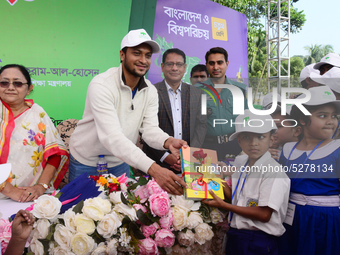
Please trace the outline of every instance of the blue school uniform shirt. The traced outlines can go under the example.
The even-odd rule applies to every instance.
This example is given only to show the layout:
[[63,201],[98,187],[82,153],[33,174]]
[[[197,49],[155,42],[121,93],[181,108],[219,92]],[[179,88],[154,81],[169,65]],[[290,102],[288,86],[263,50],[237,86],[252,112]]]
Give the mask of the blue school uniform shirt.
[[288,176],[291,178],[291,192],[302,194],[309,196],[315,196],[320,195],[324,196],[339,195],[340,191],[340,180],[339,182],[340,174],[340,140],[334,140],[324,146],[315,150],[306,161],[307,156],[312,151],[303,151],[295,148],[287,162],[287,160],[295,144],[295,142],[285,144],[282,151],[279,162],[284,166]]

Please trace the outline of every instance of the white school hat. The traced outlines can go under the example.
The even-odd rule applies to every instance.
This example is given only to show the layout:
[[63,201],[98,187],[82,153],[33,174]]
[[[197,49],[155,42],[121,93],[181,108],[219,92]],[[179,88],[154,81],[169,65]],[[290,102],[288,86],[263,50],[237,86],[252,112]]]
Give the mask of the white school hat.
[[319,62],[314,65],[314,69],[319,69],[322,65],[327,64],[329,64],[336,67],[340,67],[340,56],[338,54],[334,53],[330,53],[328,54],[322,58],[320,62]]
[[[263,99],[262,104],[262,108],[265,109],[269,109],[271,106],[273,102],[273,93],[271,92],[267,94],[266,94]],[[278,93],[277,96],[277,102],[281,102],[281,97]],[[280,105],[277,106],[280,107]]]
[[[299,79],[300,83],[304,80],[309,77],[316,82],[323,84],[321,80],[320,79],[319,80],[317,75],[320,75],[320,71],[318,69],[314,69],[315,63],[308,65],[302,69],[302,71],[300,73],[300,77]],[[313,77],[315,78],[312,78]],[[316,78],[318,79],[315,79]]]
[[10,176],[12,165],[11,167],[11,163],[7,163],[5,164],[0,164],[0,184],[4,183],[8,178]]
[[322,84],[324,84],[331,88],[334,91],[338,93],[340,93],[340,68],[335,67],[333,68],[332,68],[324,74],[322,75],[313,74],[314,79],[316,79],[322,81]]
[[[330,103],[334,104],[338,113],[340,113],[340,101],[335,99],[337,98],[335,96],[331,89],[327,86],[316,86],[318,87],[313,87],[308,90],[311,94],[311,97],[309,101],[305,103],[302,104],[304,105],[313,106],[322,105]],[[305,97],[305,93],[296,98],[298,99]],[[294,107],[296,107],[295,104]]]
[[[252,113],[249,109],[246,109],[243,115],[239,115],[236,119],[235,122],[236,132],[232,134],[229,138],[230,141],[236,139],[239,134],[243,132],[248,132],[262,134],[266,133],[272,130],[276,130],[278,128],[277,127],[274,121],[270,115],[256,115]],[[254,123],[250,123],[251,120]]]
[[131,30],[123,39],[121,43],[121,50],[126,47],[134,47],[139,45],[143,43],[145,43],[151,46],[152,47],[152,51],[153,53],[157,53],[160,51],[160,47],[156,41],[152,40],[150,36],[148,34],[144,29],[139,29],[135,30]]

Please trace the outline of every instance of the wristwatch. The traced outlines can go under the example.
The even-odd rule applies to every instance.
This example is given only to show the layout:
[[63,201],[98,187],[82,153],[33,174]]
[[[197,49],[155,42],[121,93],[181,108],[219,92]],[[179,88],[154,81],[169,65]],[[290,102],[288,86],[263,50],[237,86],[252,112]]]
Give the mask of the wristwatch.
[[47,184],[43,183],[39,183],[37,184],[41,185],[47,190],[49,187]]

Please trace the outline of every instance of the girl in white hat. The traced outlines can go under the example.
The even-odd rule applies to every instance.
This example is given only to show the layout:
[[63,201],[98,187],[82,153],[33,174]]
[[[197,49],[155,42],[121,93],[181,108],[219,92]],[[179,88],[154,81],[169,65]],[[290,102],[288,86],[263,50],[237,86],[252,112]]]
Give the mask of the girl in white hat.
[[304,115],[297,106],[293,106],[291,113],[292,117],[299,122],[303,130],[303,137],[299,142],[287,143],[284,147],[279,162],[286,167],[288,176],[291,178],[291,189],[290,202],[286,222],[286,233],[280,238],[280,254],[286,254],[312,255],[321,254],[326,255],[339,254],[340,246],[340,196],[340,184],[339,180],[340,174],[340,140],[332,140],[332,136],[338,124],[338,120],[337,116],[340,112],[340,101],[336,101],[335,97],[330,88],[326,86],[310,88],[311,98],[304,106],[311,114],[310,116]]

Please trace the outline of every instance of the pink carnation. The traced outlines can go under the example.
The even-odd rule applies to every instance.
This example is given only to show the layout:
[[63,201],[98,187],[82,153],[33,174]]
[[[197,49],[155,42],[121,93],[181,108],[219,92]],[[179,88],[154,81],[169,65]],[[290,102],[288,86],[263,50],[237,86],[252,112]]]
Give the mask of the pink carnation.
[[147,237],[151,236],[151,235],[155,234],[159,227],[159,226],[156,222],[148,226],[146,225],[142,225],[141,229],[144,236]]
[[147,208],[144,206],[140,204],[133,204],[133,208],[137,211],[140,209],[145,213],[147,213]]
[[150,208],[151,212],[154,216],[158,216],[160,217],[164,216],[169,212],[170,208],[170,200],[168,195],[166,192],[162,192],[160,193],[151,195],[149,199],[150,204]]
[[148,191],[147,186],[141,186],[135,190],[134,193],[135,196],[140,198],[141,199],[141,203],[144,203],[149,196],[149,195]]
[[160,225],[162,229],[170,229],[172,225],[173,221],[173,215],[171,209],[168,214],[168,215],[162,217],[159,221]]
[[175,236],[170,230],[166,229],[162,229],[158,231],[157,230],[155,237],[155,241],[157,245],[157,246],[166,248],[171,247],[174,245],[175,240]]
[[138,244],[139,250],[138,254],[142,255],[159,254],[156,242],[152,239],[148,237],[139,241],[141,242]]
[[164,191],[155,180],[151,180],[153,181],[149,181],[147,184],[148,193],[151,194],[149,195],[156,194],[161,192],[165,192]]

